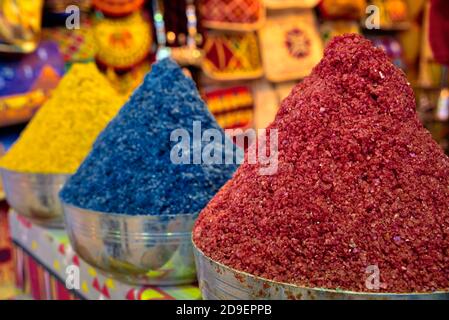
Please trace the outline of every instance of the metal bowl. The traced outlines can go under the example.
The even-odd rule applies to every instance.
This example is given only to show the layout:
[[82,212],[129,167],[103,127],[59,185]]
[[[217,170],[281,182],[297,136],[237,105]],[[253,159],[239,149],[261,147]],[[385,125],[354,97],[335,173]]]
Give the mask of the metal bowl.
[[35,223],[46,227],[57,228],[64,228],[63,217],[63,212],[61,203],[58,194],[60,190],[70,175],[62,174],[38,174],[18,172],[2,169],[0,169],[4,191],[9,205],[19,214],[25,216]]
[[384,293],[366,293],[334,290],[315,288],[308,288],[272,281],[232,269],[209,258],[200,250],[194,244],[194,252],[197,269],[198,280],[203,299],[208,300],[449,300],[449,291],[430,293],[416,293],[406,294]]
[[159,216],[142,215],[136,216],[98,212],[77,207],[63,203],[66,227],[72,246],[81,258],[107,275],[128,283],[143,285],[171,285],[186,284],[196,282],[196,275],[195,264],[192,250],[191,231],[198,214],[163,215]]

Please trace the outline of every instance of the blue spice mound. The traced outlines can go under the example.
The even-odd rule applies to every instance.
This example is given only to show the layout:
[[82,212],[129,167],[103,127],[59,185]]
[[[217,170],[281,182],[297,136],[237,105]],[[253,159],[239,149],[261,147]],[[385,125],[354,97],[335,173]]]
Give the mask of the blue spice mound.
[[[225,156],[237,158],[241,151],[235,156],[235,146],[228,140],[225,144],[225,135],[200,97],[193,81],[185,76],[177,64],[168,58],[153,65],[152,71],[147,75],[144,82],[133,94],[117,115],[99,136],[94,144],[91,152],[74,175],[67,182],[60,194],[62,200],[69,204],[83,208],[102,212],[135,215],[189,214],[199,212],[226,181],[230,179],[237,167],[235,159],[232,164],[174,164],[170,157],[171,150],[180,140],[171,142],[170,137],[173,130],[184,129],[190,134],[190,159],[193,159],[193,121],[201,121],[201,133],[210,128],[219,130],[223,139],[212,142],[215,147],[222,148],[223,160]],[[203,142],[201,150],[208,144]]]

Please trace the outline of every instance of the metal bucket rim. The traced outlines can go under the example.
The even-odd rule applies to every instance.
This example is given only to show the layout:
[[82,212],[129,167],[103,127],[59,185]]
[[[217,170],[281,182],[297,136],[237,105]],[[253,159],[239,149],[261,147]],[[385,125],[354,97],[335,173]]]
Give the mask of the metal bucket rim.
[[225,269],[230,272],[240,274],[253,279],[259,281],[267,282],[273,285],[278,285],[297,289],[315,291],[324,293],[335,294],[356,295],[370,297],[368,296],[377,297],[393,296],[395,297],[408,296],[406,297],[415,296],[429,296],[429,298],[434,295],[449,294],[449,289],[444,291],[427,292],[421,293],[417,292],[409,293],[401,293],[379,292],[362,292],[341,290],[322,288],[318,288],[302,287],[295,285],[271,280],[250,274],[246,272],[234,269],[212,259],[205,255],[203,251],[198,248],[193,240],[193,235],[192,240],[193,248],[195,252],[200,254],[203,258],[210,262],[215,264]]
[[[162,218],[191,218],[195,220],[199,216],[199,212],[195,213],[177,214],[172,214],[150,215],[131,215],[123,213],[111,213],[88,209],[77,206],[66,202],[59,196],[60,200],[62,204],[63,208],[69,208],[77,210],[89,214],[96,216],[103,216],[107,215],[113,218],[131,220],[154,220],[156,221]],[[67,210],[64,210],[65,215]]]

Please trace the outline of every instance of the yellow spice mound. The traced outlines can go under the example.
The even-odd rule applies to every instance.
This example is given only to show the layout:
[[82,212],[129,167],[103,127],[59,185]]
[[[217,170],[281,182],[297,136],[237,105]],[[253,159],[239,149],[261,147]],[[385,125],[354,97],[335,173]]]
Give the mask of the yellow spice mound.
[[61,81],[49,100],[43,105],[23,132],[18,140],[0,161],[0,167],[15,171],[33,173],[41,173],[70,174],[75,172],[90,150],[97,136],[117,113],[125,99],[118,95],[93,63],[88,64],[77,64],[73,66]]

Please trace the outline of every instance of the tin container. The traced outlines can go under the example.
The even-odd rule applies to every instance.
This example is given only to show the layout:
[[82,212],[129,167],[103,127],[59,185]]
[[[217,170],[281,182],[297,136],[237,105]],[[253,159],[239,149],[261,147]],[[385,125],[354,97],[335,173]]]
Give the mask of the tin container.
[[197,269],[198,280],[202,295],[204,300],[449,300],[449,291],[430,293],[394,294],[396,293],[365,293],[313,288],[308,288],[272,281],[251,275],[247,273],[238,271],[223,265],[207,257],[194,245],[194,251]]
[[162,216],[140,215],[136,216],[101,212],[84,209],[67,204],[63,204],[66,227],[72,246],[77,254],[88,263],[109,276],[128,283],[142,285],[178,285],[196,282],[196,272],[192,248],[191,233],[197,214],[161,215]]
[[4,169],[0,169],[2,178],[4,191],[9,205],[19,214],[28,218],[33,222],[39,225],[52,228],[64,228],[62,206],[58,195],[59,191],[70,176],[62,174],[38,174],[17,172]]

